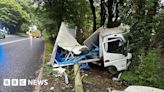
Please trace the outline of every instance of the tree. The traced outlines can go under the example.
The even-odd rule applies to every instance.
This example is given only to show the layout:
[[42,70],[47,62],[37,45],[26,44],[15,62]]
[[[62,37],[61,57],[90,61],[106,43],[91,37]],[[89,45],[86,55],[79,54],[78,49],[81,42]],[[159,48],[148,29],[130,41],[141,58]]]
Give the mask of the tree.
[[162,42],[162,41],[158,39],[163,39],[162,32],[163,27],[160,25],[163,25],[163,13],[161,12],[162,8],[159,7],[159,0],[136,0],[132,1],[124,1],[124,4],[120,4],[119,9],[119,10],[123,12],[119,12],[119,16],[121,17],[121,21],[131,26],[131,29],[130,34],[132,39],[130,41],[130,46],[132,49],[133,55],[133,59],[132,66],[129,71],[126,72],[122,77],[123,80],[127,80],[129,84],[136,85],[136,84],[141,85],[151,86],[163,88],[163,82],[162,75],[157,72],[161,71],[159,72],[164,72],[161,67],[160,62],[161,62],[159,58],[161,50]]
[[91,9],[92,10],[93,20],[93,32],[96,31],[96,11],[94,5],[94,1],[93,0],[89,0]]
[[92,29],[92,19],[91,21],[92,16],[90,11],[89,4],[87,1],[83,0],[44,0],[40,1],[36,0],[35,4],[36,3],[39,4],[37,8],[37,12],[39,17],[39,20],[43,22],[41,23],[44,23],[44,27],[45,31],[49,34],[49,38],[52,39],[54,39],[56,36],[58,32],[60,26],[62,21],[66,22],[71,23],[76,25],[78,29],[77,33],[81,32],[82,35],[77,36],[83,38],[88,37],[86,36],[90,34],[88,34],[84,33],[87,32],[89,33]]
[[[107,27],[109,28],[116,27],[120,25],[120,22],[116,19],[118,19],[118,11],[119,13],[118,8],[118,2],[119,4],[118,0],[108,0],[107,4],[108,10],[108,20]],[[114,20],[113,21],[113,19],[114,19]]]
[[14,28],[15,30],[19,30],[20,27],[23,22],[27,22],[30,18],[30,17],[27,13],[27,12],[23,10],[21,6],[14,0],[0,0],[0,21],[8,27],[10,28]]
[[100,26],[103,26],[105,24],[106,16],[105,1],[106,0],[101,0],[101,5],[100,3],[101,9],[101,15],[100,13],[101,18],[100,22]]

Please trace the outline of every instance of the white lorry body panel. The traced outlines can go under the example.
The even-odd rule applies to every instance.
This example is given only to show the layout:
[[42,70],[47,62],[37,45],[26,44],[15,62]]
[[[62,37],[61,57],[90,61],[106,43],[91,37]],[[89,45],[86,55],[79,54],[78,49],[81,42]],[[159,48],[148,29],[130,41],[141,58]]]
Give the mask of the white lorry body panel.
[[164,92],[164,90],[156,88],[144,86],[130,86],[126,88],[125,91],[128,92]]
[[164,92],[164,90],[157,88],[145,86],[131,86],[127,87],[124,91],[113,90],[109,89],[109,92]]

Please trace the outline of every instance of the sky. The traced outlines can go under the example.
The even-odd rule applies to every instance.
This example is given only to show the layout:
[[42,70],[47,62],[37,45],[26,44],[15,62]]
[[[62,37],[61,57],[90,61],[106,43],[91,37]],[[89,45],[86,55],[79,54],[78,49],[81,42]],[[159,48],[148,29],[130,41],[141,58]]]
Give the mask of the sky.
[[160,2],[164,4],[164,0],[163,0]]

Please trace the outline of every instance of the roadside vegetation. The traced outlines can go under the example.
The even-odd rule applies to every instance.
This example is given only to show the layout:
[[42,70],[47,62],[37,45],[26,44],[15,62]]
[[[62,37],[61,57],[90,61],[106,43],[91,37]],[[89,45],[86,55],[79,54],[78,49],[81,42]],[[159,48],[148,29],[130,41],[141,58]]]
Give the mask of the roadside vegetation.
[[44,49],[45,53],[45,63],[49,62],[50,60],[53,48],[53,46],[52,42],[47,39],[44,39],[45,45],[45,51]]
[[164,59],[162,59],[157,55],[157,51],[153,50],[149,50],[147,54],[142,53],[139,57],[140,63],[139,65],[134,67],[134,68],[127,71],[123,73],[122,80],[126,80],[128,83],[128,85],[142,85],[154,87],[160,88],[164,89],[164,81],[163,76],[164,72],[163,69],[163,65],[162,63]]

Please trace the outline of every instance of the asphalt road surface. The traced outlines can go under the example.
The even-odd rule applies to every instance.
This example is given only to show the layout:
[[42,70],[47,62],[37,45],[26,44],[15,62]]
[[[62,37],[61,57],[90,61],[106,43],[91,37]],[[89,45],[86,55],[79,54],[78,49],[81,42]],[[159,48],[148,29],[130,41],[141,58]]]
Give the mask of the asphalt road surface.
[[[28,86],[30,85],[22,86],[15,86],[11,86],[12,82],[11,78],[12,79],[24,79],[29,80],[36,79],[38,71],[41,67],[43,60],[42,60],[44,48],[44,44],[43,40],[39,38],[35,38],[31,39],[27,37],[20,37],[14,36],[12,37],[8,37],[4,39],[0,39],[0,92],[32,92],[34,88],[34,86]],[[10,79],[10,86],[4,86],[4,79]],[[19,80],[17,81],[19,82]]]

